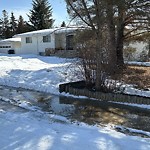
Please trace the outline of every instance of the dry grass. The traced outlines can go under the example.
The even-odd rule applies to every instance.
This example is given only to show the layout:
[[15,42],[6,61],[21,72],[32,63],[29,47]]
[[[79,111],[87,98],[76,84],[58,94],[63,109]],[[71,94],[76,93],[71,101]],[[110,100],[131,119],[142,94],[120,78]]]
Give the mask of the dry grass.
[[123,77],[122,75],[121,80],[128,84],[132,84],[138,86],[136,87],[142,89],[146,89],[150,88],[150,67],[136,66],[131,65],[130,67],[129,64],[123,72]]

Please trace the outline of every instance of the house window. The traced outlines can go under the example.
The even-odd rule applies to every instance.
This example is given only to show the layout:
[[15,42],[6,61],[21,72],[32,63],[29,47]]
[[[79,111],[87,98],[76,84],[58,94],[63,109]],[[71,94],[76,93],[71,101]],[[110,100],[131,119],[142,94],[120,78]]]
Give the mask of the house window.
[[6,48],[11,48],[11,46],[6,46]]
[[6,46],[8,45],[4,46],[0,46],[0,48],[11,48],[11,46]]
[[0,46],[0,48],[11,48],[11,46]]
[[51,36],[49,35],[45,35],[47,36],[43,36],[43,40],[44,44],[46,42],[51,42]]
[[26,43],[32,43],[32,37],[26,37]]
[[73,50],[73,44],[74,46],[73,39],[73,35],[67,35],[66,38],[66,49],[69,50]]

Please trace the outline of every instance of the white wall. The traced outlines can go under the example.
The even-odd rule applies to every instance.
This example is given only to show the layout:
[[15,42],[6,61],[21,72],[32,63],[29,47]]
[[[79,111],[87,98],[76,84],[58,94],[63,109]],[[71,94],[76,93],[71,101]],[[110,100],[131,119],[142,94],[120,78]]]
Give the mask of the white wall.
[[[26,36],[22,36],[21,39],[21,49],[20,53],[23,54],[38,54],[37,47],[37,37],[32,37],[32,43],[26,43]],[[27,37],[29,37],[28,35]]]
[[38,51],[41,52],[45,52],[46,47],[47,48],[51,48],[54,49],[55,47],[55,37],[54,33],[52,34],[51,35],[51,42],[44,42],[43,44],[43,36],[46,36],[48,34],[43,34],[39,36],[38,37]]
[[10,45],[13,45],[11,47],[13,48],[10,48],[15,50],[15,54],[20,54],[21,48],[21,42],[14,42]]
[[[51,42],[49,42],[43,43],[43,36],[45,36],[49,33],[44,33],[46,34],[40,34],[32,35],[22,36],[21,39],[21,53],[24,54],[39,54],[39,52],[45,52],[45,49],[48,48],[55,48],[55,35],[53,34],[51,34]],[[32,43],[26,43],[26,37],[32,37]]]

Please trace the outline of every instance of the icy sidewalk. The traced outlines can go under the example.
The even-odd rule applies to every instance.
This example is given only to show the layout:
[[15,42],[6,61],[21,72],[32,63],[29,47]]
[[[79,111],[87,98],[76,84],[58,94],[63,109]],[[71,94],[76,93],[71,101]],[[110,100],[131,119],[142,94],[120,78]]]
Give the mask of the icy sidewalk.
[[89,126],[82,123],[78,124],[72,124],[65,122],[55,122],[47,116],[47,117],[43,114],[39,112],[35,112],[31,111],[27,112],[15,112],[7,110],[7,111],[1,108],[0,111],[0,150],[9,150],[13,149],[20,150],[29,150],[27,149],[34,150],[64,150],[68,149],[81,150],[85,149],[88,150],[128,150],[141,150],[150,149],[150,139],[146,139],[139,137],[128,136],[117,132],[113,130],[108,127],[100,128],[102,127]]

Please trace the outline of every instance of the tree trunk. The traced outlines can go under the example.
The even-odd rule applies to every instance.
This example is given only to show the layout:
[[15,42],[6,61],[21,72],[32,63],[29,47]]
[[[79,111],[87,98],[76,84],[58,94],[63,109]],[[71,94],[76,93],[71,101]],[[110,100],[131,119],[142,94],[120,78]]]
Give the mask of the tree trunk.
[[122,69],[124,66],[123,50],[124,34],[124,3],[125,3],[123,0],[122,2],[118,4],[118,16],[117,31],[117,35],[116,44],[117,60],[117,64],[120,69]]
[[108,65],[108,71],[111,75],[115,73],[117,68],[117,63],[116,48],[116,44],[115,29],[114,19],[113,6],[113,1],[109,1],[109,0],[107,2],[107,12],[106,10],[107,15],[107,19],[108,33],[108,40],[109,38],[108,49],[109,53],[107,54],[109,55],[108,58],[109,58],[108,63],[109,67]]
[[150,61],[150,41],[149,39],[148,48],[148,58]]
[[102,42],[103,38],[102,37],[102,32],[103,24],[102,20],[103,22],[101,15],[100,16],[101,8],[101,4],[99,0],[95,0],[95,11],[97,22],[97,29],[95,29],[96,39],[96,77],[95,86],[96,90],[100,90],[103,84],[102,80],[102,76],[104,72],[103,67],[103,60],[102,60],[103,58],[102,53],[103,55],[102,50],[103,47]]
[[117,60],[117,65],[120,69],[123,68],[124,64],[123,51],[123,41],[124,43],[123,34],[124,28],[123,30],[124,27],[120,25],[118,25],[117,30],[117,38],[116,42],[117,40],[116,46]]
[[95,86],[96,90],[100,90],[102,86],[103,83],[102,82],[103,66],[102,65],[102,33],[98,31],[97,30],[96,37],[96,77]]

